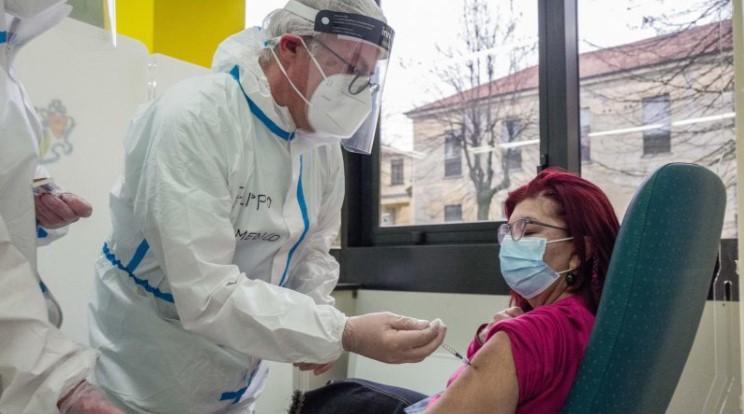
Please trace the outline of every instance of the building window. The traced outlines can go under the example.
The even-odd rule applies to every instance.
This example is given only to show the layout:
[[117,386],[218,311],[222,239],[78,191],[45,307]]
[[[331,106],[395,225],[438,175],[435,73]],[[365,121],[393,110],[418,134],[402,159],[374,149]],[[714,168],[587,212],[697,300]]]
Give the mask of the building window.
[[391,159],[391,186],[402,185],[404,184],[404,161],[401,157],[397,159]]
[[444,221],[447,222],[453,222],[462,221],[462,204],[457,204],[455,205],[446,205],[444,211],[444,216],[445,214]]
[[671,152],[671,130],[670,126],[671,110],[671,106],[669,94],[666,94],[643,99],[642,103],[643,109],[643,122],[644,126],[655,126],[643,132],[643,155],[648,155],[666,153]]
[[[509,143],[517,142],[523,128],[519,119],[508,119],[503,122],[502,135],[502,142]],[[515,147],[507,147],[506,154],[507,170],[522,170],[522,155],[521,148]]]
[[462,175],[462,154],[460,142],[458,138],[448,134],[445,140],[445,146],[444,150],[445,154],[445,177],[458,177]]
[[580,128],[581,162],[591,162],[591,143],[589,135],[591,131],[592,114],[590,108],[582,108],[580,114]]

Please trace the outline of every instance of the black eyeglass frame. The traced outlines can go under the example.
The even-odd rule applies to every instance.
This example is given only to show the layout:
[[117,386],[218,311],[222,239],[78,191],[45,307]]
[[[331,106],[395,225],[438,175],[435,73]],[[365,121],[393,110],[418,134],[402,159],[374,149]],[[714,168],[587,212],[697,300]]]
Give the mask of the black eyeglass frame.
[[[354,65],[349,62],[328,46],[316,38],[311,38],[311,40],[319,44],[351,69],[351,71],[355,76],[349,84],[348,91],[351,95],[357,95],[369,87],[373,93],[379,88],[379,84],[372,81],[373,74],[366,74],[361,71]],[[367,77],[368,79],[366,83],[355,89],[353,89],[354,84],[358,81],[360,77]]]

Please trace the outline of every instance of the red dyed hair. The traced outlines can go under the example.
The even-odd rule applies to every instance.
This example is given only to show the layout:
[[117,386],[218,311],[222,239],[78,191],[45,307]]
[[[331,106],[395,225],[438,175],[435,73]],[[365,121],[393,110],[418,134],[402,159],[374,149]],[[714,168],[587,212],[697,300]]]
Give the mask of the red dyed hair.
[[[601,189],[585,179],[559,169],[551,168],[542,171],[527,184],[509,193],[504,205],[507,221],[517,205],[525,199],[536,198],[541,195],[551,199],[557,204],[556,214],[565,222],[569,236],[573,237],[574,248],[582,264],[576,274],[578,282],[570,288],[577,294],[583,296],[593,312],[596,313],[615,241],[619,228],[618,220],[610,201]],[[527,300],[512,291],[512,302],[526,310],[532,309]],[[587,257],[585,239],[591,247],[592,253],[591,257]]]

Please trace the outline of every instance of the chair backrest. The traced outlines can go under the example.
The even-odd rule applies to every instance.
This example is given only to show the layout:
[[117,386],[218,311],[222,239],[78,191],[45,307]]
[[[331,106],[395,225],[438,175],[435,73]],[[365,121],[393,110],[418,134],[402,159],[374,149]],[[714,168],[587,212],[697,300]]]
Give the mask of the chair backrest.
[[593,332],[571,392],[562,410],[564,414],[596,413],[609,414],[652,414],[665,412],[685,364],[696,333],[711,281],[721,235],[726,200],[724,185],[715,174],[703,167],[691,164],[673,163],[660,168],[644,182],[631,202],[621,226],[613,252]]

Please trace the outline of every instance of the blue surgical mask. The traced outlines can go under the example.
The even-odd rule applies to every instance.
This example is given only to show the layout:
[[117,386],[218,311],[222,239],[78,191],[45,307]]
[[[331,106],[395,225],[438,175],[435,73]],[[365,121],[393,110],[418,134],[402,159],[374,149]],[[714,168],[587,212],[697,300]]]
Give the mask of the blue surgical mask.
[[547,244],[571,240],[572,237],[553,240],[549,241],[543,238],[529,237],[524,237],[515,242],[508,234],[501,242],[499,255],[501,272],[507,284],[514,291],[526,299],[531,299],[543,292],[559,278],[561,274],[571,271],[571,269],[557,272],[550,268],[543,260]]

